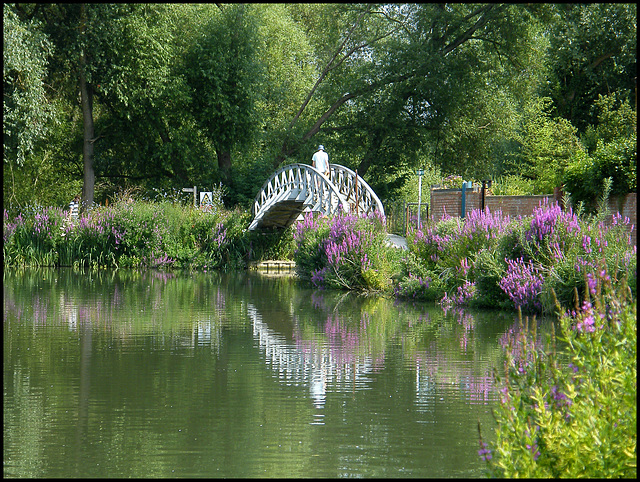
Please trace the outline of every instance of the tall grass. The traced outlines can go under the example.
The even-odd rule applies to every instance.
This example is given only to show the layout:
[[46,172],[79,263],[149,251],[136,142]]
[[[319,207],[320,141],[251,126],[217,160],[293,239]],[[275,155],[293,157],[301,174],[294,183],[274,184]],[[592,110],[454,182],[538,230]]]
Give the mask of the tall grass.
[[550,477],[637,478],[636,444],[637,440],[637,330],[636,305],[626,282],[614,283],[604,264],[599,269],[585,272],[587,288],[573,310],[568,310],[557,303],[557,313],[560,319],[558,341],[552,340],[544,346],[535,334],[535,318],[529,330],[529,322],[516,333],[510,333],[506,340],[507,360],[503,376],[496,376],[501,396],[495,415],[497,422],[495,442],[487,445],[480,434],[480,455],[487,463],[488,475],[495,477],[545,478]]
[[227,269],[242,269],[252,260],[269,254],[291,258],[293,251],[292,230],[268,235],[246,232],[250,219],[247,213],[225,210],[221,205],[205,211],[167,200],[153,201],[139,200],[134,202],[128,196],[122,196],[109,206],[97,206],[83,213],[76,219],[70,218],[67,213],[57,208],[30,211],[10,219],[8,213],[4,211],[4,225],[3,252],[5,266],[69,266],[87,268]]

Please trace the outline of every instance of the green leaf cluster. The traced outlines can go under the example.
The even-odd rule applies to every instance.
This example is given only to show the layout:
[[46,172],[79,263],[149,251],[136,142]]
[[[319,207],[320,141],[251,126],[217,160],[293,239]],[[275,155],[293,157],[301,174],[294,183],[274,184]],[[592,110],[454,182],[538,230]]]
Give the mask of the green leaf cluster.
[[542,477],[635,478],[637,474],[636,450],[637,436],[637,339],[636,306],[625,283],[612,283],[605,270],[594,274],[598,285],[586,290],[583,304],[570,312],[557,305],[560,321],[558,339],[544,344],[536,335],[534,318],[531,330],[522,324],[519,332],[511,333],[504,376],[498,377],[502,387],[501,403],[495,413],[498,424],[495,443],[489,444],[489,452],[483,452],[489,474],[494,477]]
[[573,204],[584,203],[588,211],[593,212],[597,207],[595,202],[605,179],[611,178],[612,182],[611,195],[618,195],[633,192],[637,189],[637,122],[636,111],[631,109],[628,100],[620,100],[618,95],[612,94],[607,96],[600,96],[594,107],[598,112],[598,124],[589,128],[583,136],[583,141],[588,151],[576,157],[567,168],[564,179],[564,189],[570,193]]

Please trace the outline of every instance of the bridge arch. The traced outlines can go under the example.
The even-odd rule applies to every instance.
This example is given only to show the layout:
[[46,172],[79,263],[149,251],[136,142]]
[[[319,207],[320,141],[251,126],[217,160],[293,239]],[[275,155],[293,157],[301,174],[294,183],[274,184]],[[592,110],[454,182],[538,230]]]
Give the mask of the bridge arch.
[[266,228],[285,228],[302,218],[306,212],[318,212],[328,216],[341,212],[350,212],[367,213],[375,209],[384,215],[382,204],[368,184],[351,169],[332,163],[329,178],[312,166],[304,164],[291,164],[279,168],[264,184],[254,200],[252,211],[254,218],[249,227],[250,230]]

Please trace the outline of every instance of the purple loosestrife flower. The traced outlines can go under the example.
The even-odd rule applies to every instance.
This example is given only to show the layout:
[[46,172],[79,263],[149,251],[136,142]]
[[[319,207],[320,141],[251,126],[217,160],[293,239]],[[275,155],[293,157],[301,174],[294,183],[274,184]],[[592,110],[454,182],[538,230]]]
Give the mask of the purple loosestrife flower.
[[319,270],[314,270],[312,273],[311,281],[315,287],[320,288],[324,287],[325,280],[325,276],[328,269],[327,267],[326,267]]
[[535,247],[539,252],[546,252],[550,259],[558,261],[564,257],[563,253],[567,246],[567,242],[573,243],[581,229],[577,217],[570,208],[565,213],[556,202],[550,207],[546,199],[539,207],[534,210],[531,219],[529,229],[525,231],[525,239]]
[[595,331],[595,316],[597,316],[593,311],[591,303],[585,301],[580,312],[576,314],[575,319],[576,323],[575,330],[582,333],[589,333]]
[[6,209],[4,209],[3,222],[3,239],[5,244],[10,240],[18,225],[19,221],[17,217],[15,219],[16,222],[9,222],[9,215]]
[[538,299],[538,295],[540,294],[544,279],[539,270],[530,259],[527,264],[522,257],[514,261],[507,258],[504,258],[508,265],[506,275],[500,280],[499,285],[502,290],[507,294],[516,307],[527,308],[540,309],[541,305]]
[[218,223],[214,231],[213,232],[212,241],[216,246],[217,248],[221,248],[226,242],[227,229],[225,227],[222,223]]
[[587,271],[587,272],[595,270],[595,265],[593,261],[585,260],[585,259],[581,257],[577,257],[576,259],[575,268],[577,272]]
[[468,302],[473,296],[475,292],[475,282],[470,282],[465,279],[463,286],[458,287],[456,294],[452,298],[453,303],[458,306],[467,304]]
[[487,207],[483,210],[475,209],[465,217],[464,224],[462,228],[463,233],[471,239],[478,238],[485,240],[495,239],[501,235],[509,224],[510,220],[510,216],[503,216],[501,210],[491,213]]
[[481,440],[480,441],[480,450],[478,450],[478,454],[483,460],[488,461],[492,459],[492,455],[491,451],[488,447],[488,445]]
[[597,279],[596,279],[594,274],[590,272],[588,272],[586,276],[587,276],[587,283],[589,291],[592,296],[595,296],[596,292],[597,284]]
[[532,444],[534,445],[528,444],[525,445],[528,450],[532,453],[534,461],[536,461],[540,455],[536,441]]
[[464,275],[462,276],[466,276],[470,268],[469,262],[467,257],[464,257],[464,258],[460,260],[460,266],[459,271]]

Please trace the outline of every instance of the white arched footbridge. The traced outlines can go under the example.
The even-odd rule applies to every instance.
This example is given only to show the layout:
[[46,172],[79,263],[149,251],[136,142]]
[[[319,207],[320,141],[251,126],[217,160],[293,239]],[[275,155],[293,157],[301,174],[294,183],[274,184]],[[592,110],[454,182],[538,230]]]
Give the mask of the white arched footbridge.
[[250,230],[266,228],[286,228],[297,220],[302,220],[305,212],[318,212],[328,216],[341,212],[367,213],[376,210],[384,217],[384,209],[380,200],[368,184],[352,170],[341,165],[331,164],[329,178],[310,165],[300,164],[290,164],[280,168],[267,180],[254,200],[252,211],[254,218],[249,227]]

